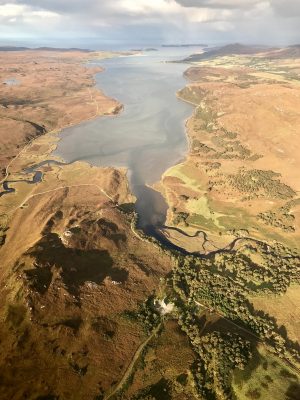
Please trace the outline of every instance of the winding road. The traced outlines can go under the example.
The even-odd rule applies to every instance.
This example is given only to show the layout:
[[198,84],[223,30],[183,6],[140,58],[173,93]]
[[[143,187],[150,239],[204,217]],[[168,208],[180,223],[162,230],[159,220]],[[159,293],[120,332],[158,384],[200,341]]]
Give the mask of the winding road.
[[148,344],[158,333],[162,325],[162,321],[153,331],[149,337],[143,342],[140,345],[136,351],[132,359],[123,376],[116,386],[105,396],[103,400],[108,400],[112,398],[118,391],[120,391],[130,376],[134,368],[135,364],[139,358],[141,354],[144,349]]

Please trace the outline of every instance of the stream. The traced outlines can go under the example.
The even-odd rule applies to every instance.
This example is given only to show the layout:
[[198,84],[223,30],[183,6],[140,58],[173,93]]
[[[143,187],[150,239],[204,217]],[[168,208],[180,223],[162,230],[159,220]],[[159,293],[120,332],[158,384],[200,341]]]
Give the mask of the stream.
[[42,171],[38,170],[45,165],[46,165],[50,166],[51,164],[58,165],[65,165],[66,163],[61,162],[54,160],[45,160],[41,162],[23,170],[22,170],[21,174],[27,175],[28,174],[33,174],[32,180],[25,179],[11,180],[5,180],[2,185],[3,186],[3,190],[4,191],[0,192],[0,197],[1,197],[6,194],[14,193],[17,190],[9,185],[22,182],[24,182],[28,184],[36,184],[42,181],[43,175]]

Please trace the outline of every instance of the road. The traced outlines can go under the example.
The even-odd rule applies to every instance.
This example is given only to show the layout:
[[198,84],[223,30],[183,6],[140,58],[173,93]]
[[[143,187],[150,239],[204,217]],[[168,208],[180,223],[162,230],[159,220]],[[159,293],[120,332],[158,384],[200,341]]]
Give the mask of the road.
[[105,396],[103,400],[108,400],[112,398],[119,390],[121,390],[124,385],[130,376],[134,368],[135,364],[140,356],[142,352],[147,345],[158,332],[162,325],[162,323],[160,323],[153,331],[151,335],[139,346],[133,357],[131,362],[128,367],[123,376],[119,382],[112,390],[109,394]]

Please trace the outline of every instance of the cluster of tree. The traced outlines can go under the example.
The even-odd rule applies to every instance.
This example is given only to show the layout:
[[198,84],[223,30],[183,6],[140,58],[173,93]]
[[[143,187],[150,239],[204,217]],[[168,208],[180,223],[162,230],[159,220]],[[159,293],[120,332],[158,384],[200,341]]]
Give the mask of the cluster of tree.
[[277,178],[281,175],[270,170],[260,170],[256,169],[250,170],[241,169],[238,174],[232,175],[230,178],[230,182],[232,186],[242,192],[251,193],[253,197],[257,197],[261,196],[271,198],[287,199],[291,198],[296,194],[292,188],[282,182]]
[[159,324],[161,320],[161,318],[160,314],[155,305],[155,296],[151,294],[145,302],[140,304],[139,309],[137,313],[137,317],[139,320],[143,325],[147,333],[150,334]]
[[[243,369],[251,357],[251,347],[248,341],[236,334],[215,331],[203,333],[200,321],[195,310],[202,306],[222,315],[244,329],[253,333],[253,340],[263,340],[276,355],[292,362],[300,362],[300,356],[294,344],[282,336],[274,320],[269,316],[255,310],[247,298],[253,289],[251,285],[251,277],[261,278],[264,273],[261,266],[255,264],[238,252],[222,252],[202,259],[191,256],[178,258],[177,266],[173,270],[171,282],[177,300],[176,304],[178,311],[178,322],[182,329],[188,336],[193,349],[197,355],[196,361],[191,371],[197,396],[201,399],[218,399],[226,400],[232,399],[231,379],[233,370],[237,368]],[[283,278],[289,274],[299,277],[299,259],[294,252],[278,244],[271,247],[262,243],[255,246],[248,246],[247,250],[259,251],[269,269],[275,269],[273,265],[280,265],[279,270],[273,275],[274,283],[269,285],[275,293],[286,289],[288,283]],[[294,268],[290,264],[292,259],[294,263]]]
[[230,139],[224,135],[221,136],[217,134],[213,136],[212,135],[211,140],[212,144],[221,149],[213,155],[214,157],[220,159],[246,159],[250,157],[252,153],[249,149],[242,145],[239,140],[234,140]]
[[0,230],[0,247],[4,245],[5,243],[6,237],[6,233],[5,235],[4,231]]
[[232,399],[231,381],[232,373],[235,368],[244,369],[244,368],[252,356],[250,343],[238,335],[229,333],[223,333],[216,331],[202,335],[200,334],[196,319],[187,311],[180,314],[179,321],[178,321],[182,329],[188,336],[194,351],[198,357],[192,368],[192,373],[194,380],[194,385],[198,396],[202,399],[217,399],[228,400]]
[[[173,223],[174,225],[185,224],[186,226],[187,222],[186,221],[189,216],[189,213],[183,212],[177,212],[178,213],[174,214]],[[174,211],[176,212],[176,210]]]
[[209,172],[217,170],[221,167],[221,163],[220,162],[216,162],[206,161],[207,162],[203,162],[202,165],[204,165],[207,173],[208,172]]
[[206,154],[211,152],[215,152],[215,150],[214,149],[209,147],[203,143],[198,140],[199,139],[194,139],[192,142],[192,148],[193,152],[203,153]]
[[267,225],[279,228],[286,232],[294,232],[295,230],[294,226],[293,225],[295,218],[293,215],[287,214],[282,214],[278,212],[266,211],[267,212],[259,213],[256,217]]
[[223,275],[230,274],[231,279],[239,286],[252,294],[261,293],[284,293],[292,282],[300,283],[300,256],[289,254],[288,249],[284,248],[284,253],[275,248],[261,244],[254,246],[249,245],[244,249],[249,253],[258,254],[260,259],[264,261],[261,264],[253,262],[250,256],[239,252],[223,253],[217,254],[214,258],[213,268]]
[[223,138],[229,139],[232,140],[236,139],[238,135],[236,132],[228,131],[226,128],[222,127],[221,130],[223,133]]
[[281,357],[292,360],[296,359],[300,360],[299,354],[291,347],[291,343],[286,340],[280,333],[275,321],[267,315],[256,311],[248,300],[249,288],[234,279],[234,276],[226,271],[219,272],[214,266],[215,262],[215,256],[209,258],[203,259],[188,257],[181,261],[173,271],[172,281],[174,290],[184,303],[192,305],[201,304],[210,309],[215,310],[238,325],[250,331],[258,338],[264,341],[274,349],[274,353]]
[[[254,156],[249,149],[242,145],[239,140],[232,140],[224,136],[219,134],[223,132],[215,129],[215,134],[210,137],[211,143],[216,148],[211,147],[197,139],[193,139],[192,144],[192,149],[194,153],[201,153],[207,155],[211,160],[212,158],[219,159],[249,159]],[[207,125],[201,127],[202,129],[209,130]],[[252,161],[260,157],[259,155],[254,155],[256,156]]]
[[194,113],[194,119],[198,121],[201,121],[201,125],[200,127],[201,129],[210,133],[217,129],[217,113],[212,109],[214,108],[210,105],[210,101],[208,98],[204,98],[204,101],[202,100],[201,104],[197,107]]
[[219,154],[218,158],[231,159],[248,159],[251,155],[252,154],[250,150],[244,146],[238,141],[234,141],[225,145],[224,148],[223,152]]

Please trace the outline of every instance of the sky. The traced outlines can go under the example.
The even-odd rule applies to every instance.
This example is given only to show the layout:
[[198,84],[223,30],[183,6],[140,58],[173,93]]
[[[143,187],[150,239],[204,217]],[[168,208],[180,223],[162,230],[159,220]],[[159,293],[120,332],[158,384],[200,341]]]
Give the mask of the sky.
[[0,0],[0,39],[2,44],[13,40],[18,41],[35,40],[45,44],[61,39],[61,44],[75,45],[84,41],[89,42],[106,43],[122,41],[130,46],[135,44],[156,45],[164,43],[222,43],[239,42],[243,43],[280,45],[300,43],[300,0]]

